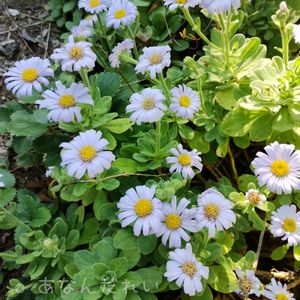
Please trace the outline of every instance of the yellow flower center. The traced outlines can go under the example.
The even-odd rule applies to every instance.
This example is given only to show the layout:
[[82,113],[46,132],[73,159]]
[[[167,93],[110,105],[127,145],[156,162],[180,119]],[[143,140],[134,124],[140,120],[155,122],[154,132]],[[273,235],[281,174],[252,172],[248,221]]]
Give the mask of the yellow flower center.
[[183,272],[187,275],[192,278],[196,274],[197,270],[197,268],[195,264],[196,263],[190,262],[186,262],[188,263],[184,263],[181,268]]
[[241,280],[240,278],[239,285],[241,292],[242,290],[243,295],[248,296],[252,288],[252,282],[245,274]]
[[288,300],[289,299],[288,296],[282,293],[281,293],[277,295],[276,296],[276,300]]
[[178,161],[181,165],[186,166],[191,165],[191,160],[189,155],[187,154],[181,154],[180,156],[179,154]]
[[154,100],[151,98],[145,98],[143,102],[143,109],[148,110],[152,110],[155,106]]
[[150,63],[151,65],[155,65],[161,63],[162,59],[162,55],[158,54],[153,54],[150,58]]
[[293,233],[296,232],[297,226],[296,221],[294,219],[290,218],[286,218],[283,222],[282,227],[285,231]]
[[187,0],[176,0],[176,3],[179,4],[186,4],[187,2]]
[[220,211],[219,207],[216,204],[212,203],[207,205],[204,207],[204,214],[207,219],[212,219],[216,220],[219,215]]
[[78,60],[82,58],[83,56],[83,49],[81,47],[75,46],[71,48],[69,52],[69,53],[71,57],[72,58],[76,60]]
[[98,6],[102,3],[101,2],[100,0],[90,0],[89,4],[91,8],[92,7],[93,8]]
[[124,9],[119,9],[117,10],[116,10],[114,15],[116,19],[121,19],[125,17],[126,15],[126,10]]
[[165,220],[165,223],[168,228],[168,229],[173,230],[175,230],[179,228],[181,224],[181,220],[180,216],[174,213],[172,213],[168,215]]
[[186,107],[186,108],[189,107],[191,102],[189,97],[187,96],[182,96],[179,101],[181,106]]
[[38,70],[35,68],[29,68],[24,70],[23,70],[22,74],[22,78],[24,81],[31,82],[35,81],[38,77],[39,75]]
[[147,199],[140,199],[136,202],[135,207],[135,211],[138,216],[142,218],[146,217],[147,216],[152,213],[153,209],[153,206],[151,200]]
[[248,197],[250,202],[255,205],[258,205],[260,201],[260,197],[259,193],[252,191],[254,192],[250,192]]
[[289,171],[289,166],[287,162],[283,160],[277,160],[273,162],[271,167],[272,171],[272,172],[275,176],[282,177],[287,175]]
[[73,96],[71,95],[64,95],[59,98],[59,105],[64,108],[68,108],[74,106],[75,104],[75,100]]
[[80,155],[81,159],[85,162],[91,161],[96,155],[96,149],[91,145],[86,145],[88,146],[83,146],[80,150]]

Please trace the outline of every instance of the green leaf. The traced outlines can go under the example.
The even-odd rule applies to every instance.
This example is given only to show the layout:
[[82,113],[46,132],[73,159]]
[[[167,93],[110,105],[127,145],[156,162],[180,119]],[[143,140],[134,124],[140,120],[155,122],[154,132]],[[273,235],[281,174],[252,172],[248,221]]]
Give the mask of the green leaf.
[[95,101],[94,108],[94,113],[97,115],[103,115],[109,112],[111,108],[112,102],[112,97],[110,96],[106,96],[99,99],[100,100],[96,99]]
[[110,269],[116,272],[118,278],[119,278],[125,274],[126,274],[127,270],[128,270],[128,266],[127,259],[124,257],[120,257],[113,259],[110,263]]
[[14,199],[16,195],[16,189],[12,188],[8,188],[2,189],[1,187],[0,192],[0,207],[4,207],[6,205]]
[[10,121],[10,117],[11,113],[12,113],[10,109],[5,108],[1,107],[3,108],[0,108],[0,133],[4,133],[8,131],[8,129]]
[[115,203],[105,203],[98,205],[99,202],[94,202],[94,207],[95,217],[100,221],[108,220],[112,221],[116,216],[117,211]]
[[120,249],[125,249],[129,247],[136,247],[137,245],[137,238],[133,235],[132,230],[133,229],[121,229],[120,231],[119,229],[113,238],[113,244],[115,248]]
[[150,289],[148,290],[153,291],[157,290],[162,281],[162,277],[157,267],[150,267],[148,268],[143,268],[136,271],[143,279],[143,286],[139,288],[143,290],[145,290],[143,291]]
[[287,107],[284,107],[280,109],[280,111],[276,114],[272,127],[272,129],[276,131],[283,132],[290,130],[293,128],[294,124],[293,120],[292,120],[289,112]]
[[261,231],[263,230],[265,226],[265,222],[259,217],[254,208],[249,211],[249,220],[254,223],[253,224],[255,228]]
[[287,244],[282,246],[281,246],[275,249],[271,254],[271,255],[272,260],[279,261],[277,260],[282,260],[285,256],[289,248],[289,245]]
[[194,131],[194,138],[190,140],[187,140],[187,142],[188,144],[191,149],[195,149],[201,152],[202,153],[208,153],[210,149],[210,144],[204,140],[204,135],[197,131]]
[[117,168],[123,173],[136,173],[138,169],[138,164],[135,160],[127,158],[117,158],[112,164],[112,166]]
[[75,7],[76,3],[76,2],[72,0],[68,2],[63,5],[63,12],[66,13],[70,11]]
[[296,246],[294,246],[293,250],[294,258],[298,261],[300,261],[300,245]]
[[119,75],[115,73],[111,73],[107,72],[105,73],[101,73],[98,78],[98,85],[100,89],[101,94],[102,98],[104,96],[113,96],[119,91],[120,87],[121,79]]
[[4,169],[0,169],[0,182],[3,182],[6,189],[7,188],[12,188],[15,184],[15,177],[8,171]]
[[237,282],[235,273],[231,270],[222,266],[211,266],[209,270],[209,276],[208,281],[207,281],[212,288],[219,292],[224,293],[230,293],[236,290],[237,288]]
[[234,243],[234,237],[233,233],[226,231],[218,231],[215,238],[217,242],[221,245],[222,249],[222,255],[229,253]]
[[221,125],[221,128],[224,133],[230,136],[235,137],[241,137],[247,134],[248,131],[251,126],[251,119],[250,112],[246,110],[241,108],[237,108],[236,110],[230,112],[225,116]]
[[138,238],[137,242],[137,246],[140,248],[141,252],[143,255],[147,255],[154,251],[154,250],[156,247],[157,243],[157,239],[155,235],[151,235],[147,236],[140,235]]
[[266,140],[270,135],[272,131],[272,127],[270,125],[266,126],[266,124],[272,124],[273,120],[274,120],[274,116],[270,114],[266,114],[259,116],[252,124],[250,128],[249,133],[250,140],[255,141],[257,142]]
[[17,214],[20,219],[27,224],[32,227],[40,227],[46,224],[51,219],[51,215],[50,212],[45,205],[42,204],[38,201],[34,199],[30,196],[29,195],[25,195],[22,199],[19,199],[20,202],[17,209]]
[[110,131],[114,133],[119,134],[126,132],[131,126],[131,121],[127,118],[119,118],[110,121],[104,125],[102,126],[105,128]]
[[120,252],[119,257],[123,257],[127,258],[128,268],[129,269],[134,268],[132,267],[136,266],[139,261],[141,256],[140,254],[141,252],[139,248],[135,247],[131,247],[126,249],[125,249]]
[[193,129],[192,129],[188,126],[184,125],[180,125],[179,128],[179,132],[180,136],[186,140],[190,140],[193,139],[195,134],[194,133]]
[[48,114],[47,110],[34,110],[32,115],[26,111],[25,110],[21,111],[17,111],[10,116],[12,121],[10,125],[10,129],[11,133],[17,136],[27,136],[33,138],[35,138],[41,135],[47,131],[48,127],[47,114]]

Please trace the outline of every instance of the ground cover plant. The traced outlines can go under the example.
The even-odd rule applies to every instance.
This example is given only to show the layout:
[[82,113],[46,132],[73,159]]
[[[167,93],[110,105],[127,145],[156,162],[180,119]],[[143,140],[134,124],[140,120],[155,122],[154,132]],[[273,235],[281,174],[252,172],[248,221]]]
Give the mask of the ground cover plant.
[[[43,167],[47,178],[46,191],[20,188],[10,168],[0,168],[0,229],[13,231],[14,247],[0,253],[3,263],[3,271],[19,270],[21,275],[7,281],[6,299],[116,299],[262,299],[291,300],[299,298],[300,237],[300,61],[298,56],[300,40],[299,9],[297,2],[252,1],[228,0],[166,0],[162,1],[124,0],[91,0],[68,1],[56,7],[51,0],[52,7],[66,23],[68,17],[59,13],[72,11],[83,18],[71,27],[60,48],[55,49],[49,59],[34,57],[16,62],[4,75],[5,87],[15,95],[15,100],[6,102],[0,109],[1,133],[10,134],[11,164],[27,169],[33,166]],[[260,11],[267,2],[271,3],[267,11]]]

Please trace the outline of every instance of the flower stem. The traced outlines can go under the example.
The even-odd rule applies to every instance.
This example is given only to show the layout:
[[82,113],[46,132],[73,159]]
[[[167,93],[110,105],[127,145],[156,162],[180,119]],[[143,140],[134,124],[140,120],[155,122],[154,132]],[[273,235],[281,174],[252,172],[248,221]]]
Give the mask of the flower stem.
[[131,26],[127,26],[128,33],[131,39],[133,40],[134,44],[134,51],[135,59],[138,60],[139,58],[138,50],[137,49],[135,35],[132,31],[130,27]]
[[156,123],[156,151],[155,151],[157,155],[160,151],[161,145],[161,123],[162,122],[158,121]]
[[286,69],[288,69],[289,59],[289,43],[288,34],[285,27],[280,27],[280,30],[282,38],[282,50],[283,60],[286,67]]
[[112,49],[108,40],[108,39],[105,28],[103,25],[101,18],[101,17],[98,13],[98,21],[100,28],[100,29],[104,36],[109,52],[111,52]]
[[230,145],[228,142],[228,153],[230,158],[231,164],[232,169],[234,177],[236,183],[238,183],[238,174],[235,163],[235,159],[231,150]]
[[225,53],[225,58],[227,66],[231,65],[230,64],[230,47],[229,32],[229,28],[231,16],[231,15],[230,11],[227,16],[227,20],[225,22],[225,19],[223,15],[221,14],[219,15],[219,19],[220,23],[223,33],[222,38],[224,51]]
[[197,33],[199,37],[209,45],[212,47],[217,48],[219,48],[209,40],[204,34],[201,30],[201,29],[194,21],[188,9],[181,7],[181,9],[185,17],[189,24],[192,28],[193,31]]
[[81,77],[84,84],[89,90],[91,93],[91,87],[88,75],[88,70],[85,68],[81,68],[83,69],[80,69],[79,73]]
[[164,92],[168,102],[169,104],[171,97],[170,91],[167,85],[164,77],[162,73],[159,73],[158,76],[159,80],[161,84],[161,86]]
[[32,231],[32,230],[28,225],[23,222],[13,214],[9,211],[7,210],[3,207],[0,208],[4,211],[5,214],[9,216],[13,219],[20,225],[24,226],[25,227],[30,231]]

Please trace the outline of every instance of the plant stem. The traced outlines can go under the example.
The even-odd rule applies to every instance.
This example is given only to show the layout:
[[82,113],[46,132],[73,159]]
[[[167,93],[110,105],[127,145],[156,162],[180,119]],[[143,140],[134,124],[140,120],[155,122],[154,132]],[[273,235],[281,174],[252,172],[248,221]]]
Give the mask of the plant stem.
[[[109,52],[111,52],[112,49],[108,40],[108,38],[104,27],[102,22],[100,14],[98,14],[98,22],[101,30],[104,36]],[[101,40],[101,35],[100,38]]]
[[219,48],[214,44],[205,36],[201,30],[194,21],[188,9],[181,7],[181,9],[187,21],[192,28],[193,31],[197,33],[199,37],[209,45],[212,47],[217,48]]
[[261,231],[258,243],[256,254],[256,259],[253,264],[253,268],[256,270],[257,268],[260,254],[263,242],[264,236],[266,229],[266,222],[264,227],[265,228]]
[[161,145],[161,123],[162,122],[158,121],[156,123],[156,151],[155,151],[157,155],[160,151]]
[[0,208],[4,211],[5,214],[9,216],[13,219],[20,225],[24,226],[25,227],[30,231],[32,231],[32,230],[28,225],[23,222],[13,214],[9,211],[7,210],[3,207]]
[[158,76],[160,82],[163,90],[165,94],[165,95],[167,98],[168,103],[170,102],[171,96],[170,91],[167,85],[162,73],[159,73]]
[[103,181],[109,179],[121,177],[135,176],[150,177],[156,177],[169,176],[170,174],[171,173],[165,174],[153,174],[135,173],[122,173],[124,174],[119,174],[108,176],[104,178],[97,180],[98,179],[80,180],[75,182],[90,183],[95,183]]
[[81,68],[83,69],[80,69],[79,73],[81,77],[83,82],[90,91],[91,93],[91,87],[90,82],[88,76],[88,72],[86,68]]
[[229,31],[229,27],[230,23],[231,13],[229,12],[227,16],[227,20],[225,22],[225,19],[223,15],[221,13],[219,16],[220,25],[222,29],[223,33],[222,38],[224,51],[225,53],[225,58],[227,66],[230,65],[230,48]]
[[234,177],[236,183],[238,183],[238,174],[235,164],[235,160],[232,152],[230,146],[229,142],[228,144],[228,153],[230,158],[231,164],[232,169]]
[[139,58],[138,50],[137,49],[135,36],[130,27],[131,26],[127,26],[128,33],[130,37],[133,41],[134,43],[134,51],[135,59],[138,60]]
[[288,69],[289,59],[289,44],[288,35],[285,27],[282,26],[281,28],[280,26],[280,30],[282,38],[282,50],[283,60],[286,67],[286,69]]

